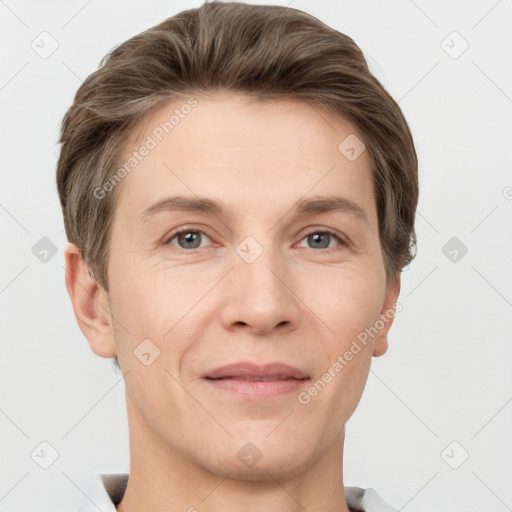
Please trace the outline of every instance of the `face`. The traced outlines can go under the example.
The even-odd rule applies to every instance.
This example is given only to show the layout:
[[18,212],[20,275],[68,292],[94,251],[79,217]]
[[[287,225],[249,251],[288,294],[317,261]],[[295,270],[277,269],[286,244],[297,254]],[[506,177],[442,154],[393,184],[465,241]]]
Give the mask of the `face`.
[[[187,98],[173,101],[154,113],[133,139],[123,161],[151,137],[156,143],[119,184],[108,265],[110,321],[109,339],[125,375],[128,408],[137,419],[135,429],[162,442],[168,450],[218,474],[232,471],[241,479],[257,478],[267,472],[284,477],[305,469],[333,445],[357,405],[366,381],[372,356],[385,353],[390,320],[363,344],[363,333],[391,311],[399,289],[386,287],[385,272],[379,241],[377,215],[367,151],[352,159],[337,148],[346,137],[358,135],[352,124],[295,99],[251,102],[241,94],[224,92],[211,96],[194,96],[198,104],[185,112],[169,133],[156,129],[187,102]],[[270,363],[281,363],[299,370],[291,377],[287,368],[260,368]],[[241,366],[214,373],[220,367],[237,363]],[[99,342],[90,344],[100,354]],[[161,202],[180,195],[182,200]],[[274,380],[262,382],[262,374]]]

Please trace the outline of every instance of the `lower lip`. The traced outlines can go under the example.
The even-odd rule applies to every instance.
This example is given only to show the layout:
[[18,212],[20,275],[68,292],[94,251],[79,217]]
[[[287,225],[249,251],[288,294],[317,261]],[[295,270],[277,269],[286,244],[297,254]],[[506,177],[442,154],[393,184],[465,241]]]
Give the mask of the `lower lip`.
[[297,380],[299,379],[287,379],[271,381],[254,381],[240,380],[228,378],[222,379],[207,379],[205,380],[218,389],[229,391],[245,397],[262,398],[270,398],[286,394],[300,389],[310,379]]

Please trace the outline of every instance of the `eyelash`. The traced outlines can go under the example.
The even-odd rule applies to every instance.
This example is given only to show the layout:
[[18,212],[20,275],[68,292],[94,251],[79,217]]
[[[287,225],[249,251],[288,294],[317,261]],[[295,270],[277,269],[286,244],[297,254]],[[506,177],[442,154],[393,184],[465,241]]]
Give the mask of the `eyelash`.
[[[300,241],[312,234],[322,233],[323,234],[328,234],[334,237],[340,244],[340,246],[345,247],[349,244],[334,231],[328,228],[317,228],[311,230],[304,234]],[[164,241],[164,245],[169,245],[172,240],[178,236],[184,233],[200,233],[205,235],[210,238],[204,231],[190,227],[186,227],[180,229],[176,231],[171,235]],[[198,250],[202,248],[196,248],[188,250],[178,247],[176,248],[181,249],[187,252],[192,252]],[[321,249],[325,252],[331,251],[336,249],[336,247],[335,247]]]

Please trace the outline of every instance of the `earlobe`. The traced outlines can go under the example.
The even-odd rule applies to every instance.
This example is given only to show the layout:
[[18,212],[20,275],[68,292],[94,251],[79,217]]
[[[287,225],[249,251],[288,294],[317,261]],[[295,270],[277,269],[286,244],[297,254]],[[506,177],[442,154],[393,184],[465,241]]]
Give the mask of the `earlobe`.
[[93,280],[88,271],[81,252],[76,245],[69,243],[65,250],[65,281],[67,290],[71,300],[76,319],[81,330],[87,339],[93,352],[102,357],[111,358],[116,357],[116,350],[114,340],[110,307],[108,299],[108,293]]
[[378,327],[379,331],[375,338],[373,354],[374,357],[379,357],[385,354],[388,349],[388,334],[395,317],[396,311],[396,304],[400,291],[401,284],[400,275],[398,273],[395,283],[386,288],[386,294],[383,306],[380,314],[380,318],[376,327]]
[[374,345],[373,356],[375,357],[379,357],[383,355],[387,352],[388,347],[387,334],[382,335],[382,333],[379,333],[379,334],[376,338]]

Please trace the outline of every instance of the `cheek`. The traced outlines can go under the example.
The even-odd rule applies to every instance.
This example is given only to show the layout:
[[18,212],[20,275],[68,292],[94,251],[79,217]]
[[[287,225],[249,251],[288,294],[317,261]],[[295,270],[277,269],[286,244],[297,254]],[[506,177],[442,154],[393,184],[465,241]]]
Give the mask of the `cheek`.
[[326,331],[336,339],[338,344],[343,344],[349,341],[367,327],[375,322],[379,317],[383,302],[384,290],[382,278],[379,272],[371,271],[366,268],[349,266],[342,268],[331,268],[326,272],[317,272],[306,281],[302,281],[301,290],[299,296],[318,318],[319,322],[324,325]]
[[[124,327],[116,326],[116,338],[119,352],[124,352],[126,362],[132,361],[134,351],[143,340],[150,340],[157,347],[156,352],[160,351],[157,361],[159,366],[166,365],[171,370],[179,365],[185,353],[193,348],[195,340],[199,339],[201,331],[204,327],[203,316],[209,318],[204,311],[210,307],[211,295],[201,300],[211,286],[211,278],[195,282],[190,281],[190,272],[160,272],[156,269],[145,271],[139,269],[138,273],[131,271],[128,278],[118,280],[118,286],[112,289],[112,305],[120,324]],[[151,351],[152,344],[145,341]]]
[[151,319],[153,326],[163,318],[162,314],[165,310],[168,313],[175,310],[175,305],[181,292],[178,280],[174,290],[169,275],[162,275],[150,263],[148,258],[144,261],[138,261],[138,254],[130,258],[126,258],[119,262],[112,270],[112,293],[118,305],[118,311],[130,322],[142,323]]

